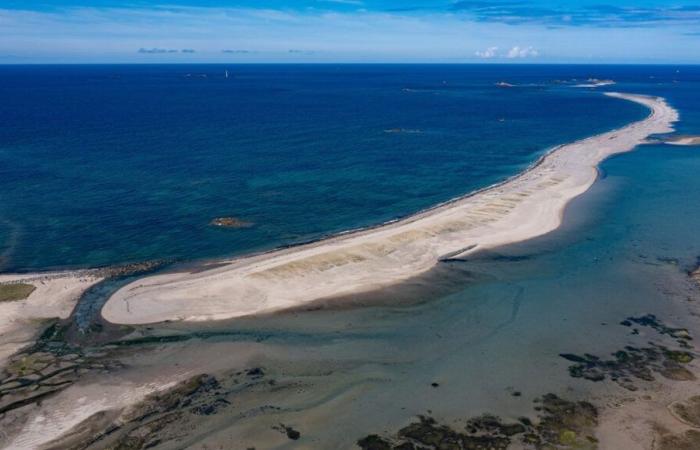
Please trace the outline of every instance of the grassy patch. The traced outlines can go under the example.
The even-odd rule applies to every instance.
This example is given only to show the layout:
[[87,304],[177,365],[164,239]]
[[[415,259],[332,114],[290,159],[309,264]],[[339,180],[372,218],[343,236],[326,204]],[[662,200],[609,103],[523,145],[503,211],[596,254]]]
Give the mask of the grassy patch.
[[0,302],[7,301],[12,301],[21,300],[26,298],[36,289],[34,285],[22,283],[18,283],[16,284],[10,284],[0,285]]

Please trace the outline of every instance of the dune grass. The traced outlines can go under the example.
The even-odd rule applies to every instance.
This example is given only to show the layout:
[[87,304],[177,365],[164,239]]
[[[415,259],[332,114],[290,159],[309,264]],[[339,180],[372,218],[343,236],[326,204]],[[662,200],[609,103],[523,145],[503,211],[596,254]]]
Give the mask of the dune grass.
[[14,301],[21,300],[26,298],[36,289],[34,285],[22,283],[17,283],[15,284],[10,284],[0,285],[0,302],[9,301]]

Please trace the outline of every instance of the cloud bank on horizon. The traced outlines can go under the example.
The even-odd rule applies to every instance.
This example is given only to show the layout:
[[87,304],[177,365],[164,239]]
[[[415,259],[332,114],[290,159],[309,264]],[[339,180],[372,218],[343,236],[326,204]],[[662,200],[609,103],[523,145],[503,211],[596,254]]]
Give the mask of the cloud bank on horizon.
[[700,0],[561,0],[202,0],[163,0],[162,4],[145,0],[6,0],[0,4],[0,63],[71,62],[513,62],[617,62],[700,63]]

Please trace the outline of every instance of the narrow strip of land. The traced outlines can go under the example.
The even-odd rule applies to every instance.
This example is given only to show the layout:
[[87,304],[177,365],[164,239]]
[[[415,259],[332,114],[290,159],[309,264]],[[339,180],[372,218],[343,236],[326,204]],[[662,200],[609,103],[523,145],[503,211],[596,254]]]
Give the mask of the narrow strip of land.
[[632,150],[652,134],[672,132],[672,123],[678,120],[678,113],[661,98],[629,94],[610,93],[606,95],[642,104],[652,111],[647,118],[619,129],[555,148],[528,170],[502,183],[399,221],[370,229],[333,237],[310,244],[228,261],[198,273],[172,273],[143,278],[120,289],[105,304],[102,313],[107,321],[123,324],[139,324],[173,320],[197,321],[223,319],[290,308],[323,298],[368,291],[405,280],[428,270],[442,259],[460,257],[482,250],[529,239],[554,230],[561,224],[563,211],[568,202],[588,189],[596,181],[598,164],[611,155]]

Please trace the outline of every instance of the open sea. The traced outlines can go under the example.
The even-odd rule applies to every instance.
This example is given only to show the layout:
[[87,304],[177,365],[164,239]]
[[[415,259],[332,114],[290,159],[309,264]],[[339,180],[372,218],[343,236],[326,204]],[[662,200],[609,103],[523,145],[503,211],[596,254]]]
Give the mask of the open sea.
[[[571,87],[591,77],[616,79],[622,84],[613,87],[646,93],[672,87],[674,81],[697,82],[697,68],[649,67],[421,65],[79,65],[71,66],[0,66],[0,271],[97,266],[154,259],[192,260],[241,254],[319,238],[329,234],[395,219],[501,180],[524,169],[551,147],[620,126],[647,114],[641,106],[603,96],[591,90]],[[244,229],[223,229],[209,226],[211,219],[230,215],[255,225]],[[514,87],[498,87],[500,81]]]

